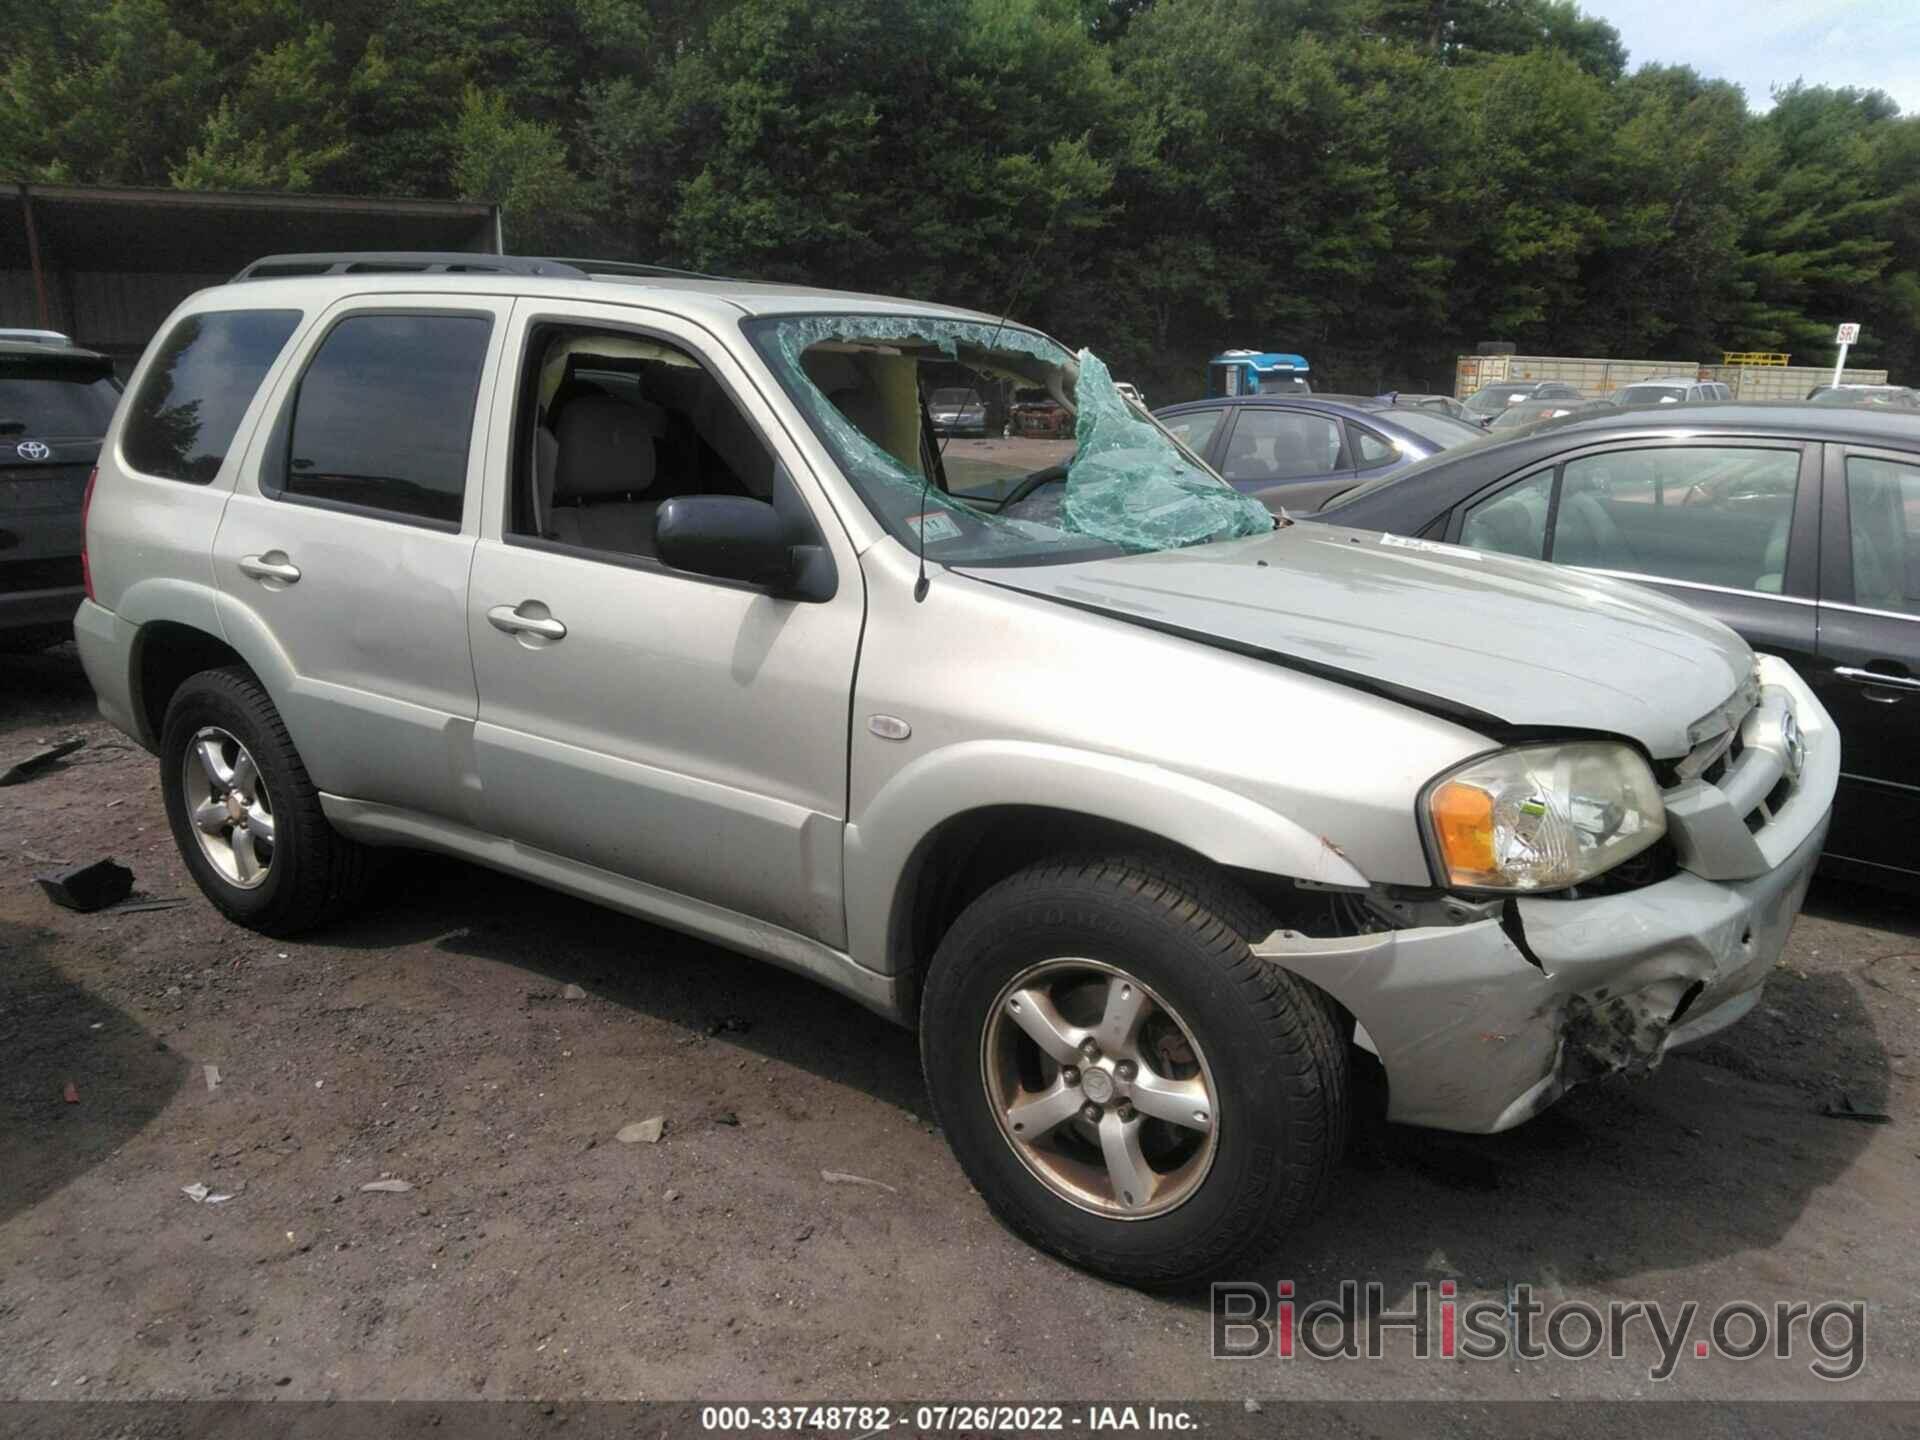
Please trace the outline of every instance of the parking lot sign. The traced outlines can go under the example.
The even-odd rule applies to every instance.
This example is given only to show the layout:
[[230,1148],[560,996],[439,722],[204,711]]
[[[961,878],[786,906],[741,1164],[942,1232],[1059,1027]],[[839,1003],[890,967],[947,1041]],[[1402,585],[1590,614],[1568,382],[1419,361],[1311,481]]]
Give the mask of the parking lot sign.
[[1860,324],[1853,322],[1839,324],[1835,344],[1843,346],[1851,346],[1859,340]]

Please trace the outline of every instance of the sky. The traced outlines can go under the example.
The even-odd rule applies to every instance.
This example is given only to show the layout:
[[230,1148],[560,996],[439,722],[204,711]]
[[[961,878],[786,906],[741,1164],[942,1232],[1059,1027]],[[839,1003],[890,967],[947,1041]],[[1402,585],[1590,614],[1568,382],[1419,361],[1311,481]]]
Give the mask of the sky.
[[1770,89],[1800,78],[1811,84],[1882,89],[1909,114],[1920,113],[1920,0],[1680,0],[1581,0],[1581,9],[1610,21],[1622,35],[1632,69],[1652,62],[1690,65],[1705,75],[1741,84],[1754,111],[1770,109]]

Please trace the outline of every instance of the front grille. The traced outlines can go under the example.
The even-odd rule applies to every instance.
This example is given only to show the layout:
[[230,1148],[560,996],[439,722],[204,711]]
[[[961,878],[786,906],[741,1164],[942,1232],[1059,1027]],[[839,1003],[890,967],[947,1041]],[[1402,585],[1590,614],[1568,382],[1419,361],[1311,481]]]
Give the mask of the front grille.
[[0,561],[0,593],[12,593],[62,588],[76,588],[83,584],[81,564],[78,556],[7,561]]

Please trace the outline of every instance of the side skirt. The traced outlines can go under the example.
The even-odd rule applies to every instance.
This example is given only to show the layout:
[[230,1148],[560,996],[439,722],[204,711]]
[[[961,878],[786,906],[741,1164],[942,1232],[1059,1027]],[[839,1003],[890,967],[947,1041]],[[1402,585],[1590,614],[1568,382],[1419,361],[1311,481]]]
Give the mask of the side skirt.
[[409,847],[455,856],[713,942],[816,980],[896,1023],[911,1025],[904,988],[897,978],[867,969],[845,954],[795,932],[733,911],[449,821],[409,810],[324,793],[320,796],[327,819],[344,834],[367,845]]

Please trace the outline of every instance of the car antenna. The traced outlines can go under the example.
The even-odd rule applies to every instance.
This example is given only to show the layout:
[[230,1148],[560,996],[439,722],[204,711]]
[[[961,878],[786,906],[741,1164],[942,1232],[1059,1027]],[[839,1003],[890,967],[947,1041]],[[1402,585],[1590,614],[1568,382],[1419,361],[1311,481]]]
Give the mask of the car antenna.
[[[920,514],[916,518],[918,522],[918,572],[913,592],[915,603],[923,602],[930,587],[926,566],[926,505],[933,476],[933,468],[940,467],[949,435],[942,435],[935,459],[935,467],[930,467],[923,479]],[[1060,209],[1057,202],[1035,245],[1028,254],[1016,276],[1003,312],[990,335],[985,350],[990,352],[999,335],[1006,325],[1026,277],[1048,237]]]

